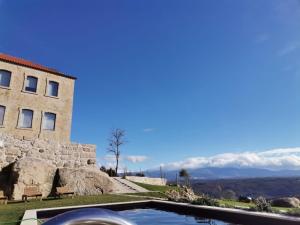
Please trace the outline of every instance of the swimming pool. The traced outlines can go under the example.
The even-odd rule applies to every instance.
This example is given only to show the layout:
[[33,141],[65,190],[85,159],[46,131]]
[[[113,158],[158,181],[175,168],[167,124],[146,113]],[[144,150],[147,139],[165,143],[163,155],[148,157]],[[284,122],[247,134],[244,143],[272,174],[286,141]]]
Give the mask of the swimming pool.
[[253,225],[293,225],[300,224],[300,218],[293,217],[276,214],[253,212],[237,209],[231,209],[215,207],[191,205],[190,204],[156,200],[145,200],[141,201],[117,203],[101,204],[75,206],[39,209],[35,210],[27,210],[24,215],[22,225],[38,225],[38,221],[32,221],[32,219],[41,220],[48,220],[64,213],[80,209],[86,209],[90,208],[111,210],[117,212],[122,217],[133,221],[138,225],[146,225],[159,224],[164,225],[173,224],[185,224],[189,225],[198,224],[224,225],[228,224]]
[[[206,225],[204,224],[213,225],[228,225],[229,223],[228,223],[218,220],[204,218],[187,215],[182,215],[172,212],[165,211],[154,209],[133,209],[135,210],[130,210],[120,211],[118,214],[121,216],[130,220],[138,225],[152,225],[156,224],[163,225],[172,225],[176,224],[187,225],[197,225],[201,224]],[[232,223],[230,223],[232,225],[235,225]]]

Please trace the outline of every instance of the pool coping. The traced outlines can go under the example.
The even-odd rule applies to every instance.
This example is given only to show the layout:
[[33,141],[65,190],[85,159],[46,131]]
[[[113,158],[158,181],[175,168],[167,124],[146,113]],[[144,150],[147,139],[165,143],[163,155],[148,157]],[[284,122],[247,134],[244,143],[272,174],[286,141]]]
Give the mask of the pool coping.
[[[139,201],[121,202],[112,203],[108,203],[87,205],[69,206],[66,207],[48,208],[33,210],[26,210],[22,220],[26,220],[19,225],[38,225],[38,214],[42,213],[58,211],[66,211],[74,209],[85,208],[106,207],[110,208],[119,207],[127,207],[142,208],[142,206],[150,208],[155,208],[164,209],[168,211],[176,211],[182,214],[197,214],[201,216],[207,215],[211,218],[219,220],[223,219],[219,217],[229,217],[227,218],[235,217],[235,220],[239,218],[243,221],[249,224],[274,224],[278,225],[282,224],[287,225],[298,224],[300,225],[300,218],[278,214],[270,213],[252,212],[239,209],[226,208],[207,206],[194,205],[187,203],[180,203],[168,201],[156,200],[143,200]],[[252,223],[258,220],[264,223]],[[249,219],[254,219],[250,222]],[[211,217],[214,216],[215,218]]]

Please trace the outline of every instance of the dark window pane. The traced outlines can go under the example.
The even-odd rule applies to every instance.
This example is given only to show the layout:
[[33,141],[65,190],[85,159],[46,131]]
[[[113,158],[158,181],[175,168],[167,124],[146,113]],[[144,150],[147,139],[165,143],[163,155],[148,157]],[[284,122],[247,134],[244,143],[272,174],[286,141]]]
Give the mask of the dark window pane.
[[53,81],[49,81],[47,93],[49,96],[53,96],[57,97],[58,95],[58,90],[59,84],[57,82]]
[[21,112],[19,123],[19,126],[23,128],[32,128],[33,111],[32,110],[24,109]]
[[0,86],[8,87],[10,86],[11,74],[9,71],[1,70],[0,71]]
[[3,125],[4,121],[5,109],[7,108],[4,106],[0,106],[0,125]]
[[26,91],[35,92],[37,91],[37,83],[38,79],[34,77],[30,76],[29,75],[26,79],[25,84],[25,89]]
[[46,130],[55,130],[56,116],[56,114],[47,112],[44,114],[43,125],[43,129]]

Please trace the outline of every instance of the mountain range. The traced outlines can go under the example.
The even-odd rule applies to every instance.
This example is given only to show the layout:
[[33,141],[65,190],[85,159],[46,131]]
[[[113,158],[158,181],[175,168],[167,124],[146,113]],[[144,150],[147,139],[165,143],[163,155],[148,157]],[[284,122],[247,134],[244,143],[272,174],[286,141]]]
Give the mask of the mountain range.
[[[300,170],[274,170],[255,168],[223,168],[210,167],[206,168],[189,169],[187,170],[190,175],[191,179],[195,180],[202,179],[227,179],[236,178],[250,178],[273,177],[293,177],[300,176]],[[170,181],[176,180],[176,174],[178,174],[178,170],[163,170],[163,176]],[[146,171],[144,175],[151,177],[160,177],[162,173],[158,170]]]

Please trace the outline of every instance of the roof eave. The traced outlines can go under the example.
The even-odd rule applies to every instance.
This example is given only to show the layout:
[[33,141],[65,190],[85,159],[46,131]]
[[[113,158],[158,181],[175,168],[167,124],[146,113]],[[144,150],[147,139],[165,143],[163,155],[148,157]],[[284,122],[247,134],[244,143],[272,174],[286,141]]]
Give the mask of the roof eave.
[[54,74],[59,76],[64,77],[75,80],[77,80],[77,77],[71,75],[67,75],[59,72],[50,71],[45,69],[40,68],[36,68],[32,66],[22,64],[22,63],[13,62],[9,60],[1,59],[0,60],[1,61],[17,65],[22,66],[33,69],[38,70],[49,73]]

